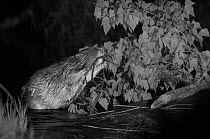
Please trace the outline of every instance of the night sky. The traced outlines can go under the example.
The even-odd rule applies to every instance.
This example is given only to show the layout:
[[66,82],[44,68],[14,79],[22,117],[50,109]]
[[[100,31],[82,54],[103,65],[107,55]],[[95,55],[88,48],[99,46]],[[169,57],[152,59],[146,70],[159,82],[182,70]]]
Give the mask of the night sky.
[[[12,1],[6,1],[0,4],[1,15],[0,16],[0,64],[1,62],[0,71],[0,83],[9,90],[10,93],[16,96],[20,94],[21,88],[27,81],[34,72],[41,68],[45,67],[66,57],[73,55],[78,52],[78,49],[87,45],[93,45],[97,43],[99,44],[107,40],[100,28],[100,22],[96,22],[93,13],[94,8],[92,3],[94,2],[93,0],[82,2],[79,0],[67,1],[68,5],[66,9],[62,9],[62,2],[55,0],[41,0],[35,1],[29,0],[31,1],[16,1],[15,3]],[[56,13],[61,13],[61,16],[57,16]],[[63,30],[61,26],[65,26]],[[54,12],[56,14],[51,16]]]

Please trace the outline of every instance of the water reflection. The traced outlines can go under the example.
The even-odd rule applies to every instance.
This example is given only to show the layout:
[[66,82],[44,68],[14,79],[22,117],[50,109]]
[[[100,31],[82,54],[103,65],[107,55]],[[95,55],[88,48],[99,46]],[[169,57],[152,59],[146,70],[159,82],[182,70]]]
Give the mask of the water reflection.
[[47,138],[51,138],[49,139],[56,138],[74,138],[74,136],[81,133],[82,131],[80,126],[79,125],[81,122],[82,124],[82,119],[86,119],[84,115],[69,114],[67,111],[68,110],[29,110],[27,113],[29,119],[35,132],[35,138],[41,138],[39,137]]
[[[132,111],[121,113],[129,108],[120,107],[116,107],[112,112],[105,114],[101,114],[93,116],[73,114],[69,114],[66,109],[58,110],[29,110],[27,113],[28,116],[35,132],[35,138],[39,138],[42,137],[48,139],[54,139],[52,138],[61,139],[101,139],[105,138],[116,139],[128,139],[130,138],[135,139],[142,138],[140,139],[155,138],[159,137],[164,138],[177,138],[181,137],[194,138],[194,137],[198,138],[206,136],[210,136],[210,114],[209,101],[210,97],[210,93],[205,93],[197,95],[174,104],[172,102],[171,106],[175,104],[176,107],[168,107],[171,109],[159,109],[155,110],[145,109],[136,109]],[[147,128],[149,129],[141,132],[139,132],[142,126],[144,130]],[[116,129],[125,129],[125,131],[121,130]],[[142,124],[140,124],[142,120]],[[153,131],[155,132],[148,132]]]
[[[129,123],[131,119],[138,118],[133,115],[139,115],[137,111],[133,111],[132,115],[129,115],[129,113],[123,113],[127,108],[119,107],[115,110],[110,113],[106,113],[92,116],[88,115],[69,114],[66,110],[29,110],[27,113],[28,116],[35,132],[35,138],[39,138],[40,136],[46,138],[50,138],[54,137],[59,138],[89,138],[93,139],[100,138],[126,138],[130,136],[138,138],[141,135],[146,134],[146,123],[144,126],[145,131],[139,131],[140,127],[137,128],[138,124],[137,121],[137,125]],[[146,114],[144,109],[138,109],[143,112],[140,112]],[[152,127],[148,126],[149,130]],[[154,133],[148,133],[152,135]]]

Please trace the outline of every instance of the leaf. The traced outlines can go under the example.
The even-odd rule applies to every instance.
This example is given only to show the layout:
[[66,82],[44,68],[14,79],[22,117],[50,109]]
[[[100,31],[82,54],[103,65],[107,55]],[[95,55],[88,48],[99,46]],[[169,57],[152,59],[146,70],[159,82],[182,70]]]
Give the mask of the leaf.
[[97,94],[96,91],[91,91],[91,93],[90,97],[92,98],[91,102],[94,103],[96,98],[97,98]]
[[195,22],[193,19],[192,23],[194,24],[194,28],[197,29],[201,29],[201,26],[199,22]]
[[152,3],[148,3],[145,5],[146,6],[142,8],[148,9]]
[[139,37],[138,43],[139,42],[141,44],[145,42],[149,42],[149,38],[148,33],[147,31],[143,31],[143,32]]
[[169,9],[172,14],[175,10],[177,6],[178,5],[173,4],[170,8],[171,9]]
[[92,113],[92,112],[96,111],[95,103],[90,102],[88,106],[87,105],[87,110]]
[[123,89],[125,92],[128,88],[130,84],[131,83],[127,82],[123,85]]
[[133,15],[133,21],[134,21],[137,26],[140,20],[140,18],[136,16]]
[[122,38],[120,38],[120,40],[118,44],[117,43],[117,47],[120,51],[121,50],[122,53],[125,49],[125,45],[123,45],[125,40]]
[[187,13],[188,14],[194,16],[195,16],[193,7],[191,6],[195,4],[195,3],[190,0],[186,0],[185,3],[185,8],[184,8]]
[[181,46],[185,49],[184,50],[188,51],[192,51],[193,49],[193,48],[186,44],[185,46],[185,44]]
[[114,90],[117,88],[117,84],[118,84],[116,80],[113,80],[112,87],[113,91]]
[[113,43],[109,41],[110,42],[106,42],[105,41],[104,46],[108,51],[109,54],[114,48],[112,45],[113,45]]
[[197,58],[194,58],[190,60],[189,65],[190,63],[190,68],[195,68],[196,70],[198,66],[198,62]]
[[103,98],[99,100],[99,104],[106,110],[108,109],[108,106],[109,104],[106,98]]
[[123,88],[123,84],[118,82],[118,86],[117,90],[118,94],[122,94]]
[[[112,71],[114,75],[114,77],[117,71],[117,67],[114,65],[110,63],[109,62],[108,69]],[[114,63],[115,63],[115,62],[114,61]]]
[[150,22],[150,26],[154,26],[155,23],[153,19],[151,17]]
[[141,4],[140,6],[143,8],[146,8],[146,2],[144,1],[138,1],[142,3]]
[[[117,82],[118,84],[121,83],[122,79],[119,75],[120,73],[117,75],[118,79],[117,77]],[[122,73],[121,72],[121,74],[122,74]]]
[[143,91],[143,87],[142,89],[141,85],[136,85],[137,87],[136,86],[135,91],[138,91],[136,92],[141,93]]
[[134,102],[139,102],[140,100],[138,96],[138,93],[135,91],[133,91],[133,98],[132,98]]
[[155,80],[157,81],[154,81],[153,86],[154,91],[156,92],[156,90],[158,86],[159,80]]
[[210,58],[210,51],[208,50],[207,50],[203,52],[204,54]]
[[109,18],[111,18],[115,16],[115,14],[114,10],[110,9],[109,12]]
[[91,86],[90,91],[95,91],[96,89],[96,87],[92,87]]
[[108,87],[107,90],[108,88],[109,94],[110,95],[112,96],[114,93],[113,92],[114,90],[113,89]]
[[96,6],[94,7],[104,8],[105,6],[103,2],[103,0],[97,0]]
[[126,101],[128,101],[130,103],[132,99],[132,92],[133,91],[129,90],[124,94],[125,100]]
[[144,26],[148,26],[150,22],[150,18],[146,17],[148,18],[145,18],[143,24]]
[[152,4],[149,9],[151,13],[152,12],[154,11],[158,8],[157,5],[153,4]]
[[132,3],[132,0],[126,0],[126,3]]
[[207,79],[209,79],[209,75],[207,71],[206,71],[202,73],[202,76],[206,78]]
[[105,7],[109,7],[109,1],[105,1],[103,2],[105,6]]
[[148,55],[150,58],[154,58],[155,56],[153,52],[152,51],[148,51]]
[[143,25],[142,28],[143,33],[144,31],[148,33],[150,28],[150,27],[147,26],[149,25]]
[[144,53],[144,58],[143,63],[147,65],[148,64],[150,64],[151,60],[151,59],[148,54],[149,53],[145,54]]
[[103,17],[102,22],[102,23],[104,30],[105,35],[108,33],[111,27],[111,26],[109,22],[109,19],[107,16]]
[[174,65],[176,62],[179,66],[182,65],[184,63],[182,59],[181,60],[176,52],[175,57],[173,60]]
[[171,39],[168,34],[166,35],[162,38],[162,41],[165,47],[169,47],[169,43]]
[[119,94],[115,89],[113,95],[115,97],[119,96]]
[[69,112],[72,113],[76,113],[77,112],[77,108],[75,104],[72,103],[72,105],[71,103],[68,109]]
[[[168,47],[170,51],[170,53],[173,53],[176,48],[178,48],[176,47],[181,48],[184,49],[181,47],[177,47],[180,46],[178,44],[180,40],[178,39],[176,35],[173,35],[170,39],[170,45]],[[180,49],[176,50],[176,51],[180,51],[178,50]]]
[[151,100],[152,98],[151,94],[145,91],[146,92],[142,93],[142,96],[143,100]]
[[115,11],[111,9],[109,11],[109,17],[111,26],[115,29],[116,21]]
[[89,114],[82,109],[80,109],[76,112],[80,114]]
[[114,29],[115,29],[116,23],[116,17],[115,16],[110,18],[110,23],[113,28]]
[[[123,15],[124,11],[122,7],[121,6],[118,8],[117,15],[118,15],[116,20],[118,20],[116,21],[123,25]],[[116,24],[118,25],[117,22]]]
[[148,83],[151,89],[154,89],[155,77],[154,76],[150,76],[148,79]]
[[113,101],[113,105],[115,105],[119,104],[116,98],[114,98]]
[[134,31],[135,27],[136,29],[136,22],[134,20],[130,20],[132,21],[128,22],[128,24],[132,30],[130,30],[131,32]]
[[181,13],[181,18],[184,22],[185,18],[189,19],[189,15],[185,13]]
[[190,0],[185,0],[185,6],[191,6],[195,4],[195,3]]
[[171,90],[175,90],[175,84],[171,82],[168,82],[170,87],[173,89]]
[[97,19],[101,19],[101,8],[97,7],[95,7],[94,15],[96,19],[97,22]]
[[[142,20],[142,12],[140,12],[135,9],[133,13],[133,18],[139,18],[139,20]],[[135,19],[136,24],[140,23],[139,22],[138,19]],[[137,23],[137,22],[138,22],[138,23]]]
[[207,28],[205,28],[201,30],[200,31],[199,33],[203,36],[210,37],[209,32]]
[[[159,37],[158,41],[159,39],[159,44],[158,42],[159,46],[159,51],[161,51],[163,47],[163,43],[161,38]],[[159,31],[158,30],[158,32],[159,32]]]
[[[138,76],[144,74],[145,69],[140,65],[136,65],[138,66],[134,66],[132,70],[133,70],[134,76],[134,82],[137,83],[138,81]],[[138,83],[137,85],[139,85]]]
[[108,8],[103,8],[102,13],[102,17],[103,17],[107,16],[108,18]]
[[119,49],[115,49],[115,55],[116,53],[115,57],[116,56],[114,60],[115,61],[117,61],[115,63],[119,65],[121,63],[122,57],[123,55],[121,50]]
[[115,49],[116,56],[117,55],[122,56],[122,51],[119,49]]
[[149,88],[149,84],[148,84],[147,80],[142,80],[141,79],[140,84],[145,90],[145,92],[147,92]]
[[197,35],[197,37],[199,40],[200,45],[202,48],[203,44],[202,46],[203,41],[203,37],[200,31]]
[[195,17],[194,11],[193,7],[187,7],[185,8],[187,13],[190,15],[194,16]]
[[195,76],[195,78],[200,79],[201,77],[201,73],[199,72],[197,72]]
[[155,55],[155,60],[157,60],[161,59],[162,55],[161,52],[157,52]]
[[158,8],[158,10],[163,11],[163,9],[164,5],[162,3]]

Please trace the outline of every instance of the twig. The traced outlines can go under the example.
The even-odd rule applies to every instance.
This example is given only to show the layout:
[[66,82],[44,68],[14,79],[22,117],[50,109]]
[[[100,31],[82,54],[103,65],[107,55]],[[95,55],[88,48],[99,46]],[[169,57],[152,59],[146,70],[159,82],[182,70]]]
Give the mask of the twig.
[[115,107],[119,106],[120,107],[129,107],[136,108],[137,106],[124,105],[112,105]]
[[90,114],[89,116],[93,116],[103,114],[114,112],[116,110],[111,110],[113,111],[107,111],[94,114]]
[[[115,114],[119,114],[123,113],[134,110],[139,109],[141,108],[139,107],[134,107],[136,108],[129,109],[127,110],[114,113],[115,116],[117,116]],[[110,114],[105,117],[111,116],[113,115]]]
[[136,107],[144,109],[149,109],[149,107],[142,107],[129,105],[112,105],[114,106],[125,107],[136,108]]
[[[112,128],[104,127],[100,127],[88,125],[83,125],[82,126],[96,129],[111,130],[116,131],[120,132],[118,131],[125,132],[145,132],[145,131],[141,131],[128,129],[124,129]],[[148,132],[149,132],[151,131],[146,131]],[[154,133],[154,132],[153,131],[153,133]]]

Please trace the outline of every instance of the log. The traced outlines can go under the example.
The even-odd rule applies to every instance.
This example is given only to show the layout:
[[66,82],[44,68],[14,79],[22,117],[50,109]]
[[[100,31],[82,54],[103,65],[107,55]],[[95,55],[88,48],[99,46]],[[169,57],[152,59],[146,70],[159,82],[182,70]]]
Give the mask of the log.
[[169,103],[170,102],[183,99],[190,96],[194,95],[200,91],[205,89],[210,88],[210,80],[203,80],[201,81],[197,83],[197,82],[193,84],[183,87],[178,89],[172,90],[162,95],[157,99],[155,100],[151,106],[151,110],[152,109],[158,108],[164,105]]

